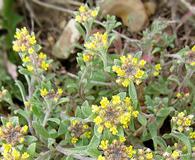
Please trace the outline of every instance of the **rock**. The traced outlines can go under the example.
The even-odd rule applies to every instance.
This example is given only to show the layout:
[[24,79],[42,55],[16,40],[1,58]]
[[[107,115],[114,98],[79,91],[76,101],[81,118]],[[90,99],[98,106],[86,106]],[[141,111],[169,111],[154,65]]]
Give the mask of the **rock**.
[[75,43],[79,40],[80,36],[80,34],[76,27],[76,23],[74,19],[71,19],[65,27],[61,35],[54,46],[52,51],[52,55],[58,58],[63,59],[67,59],[71,53],[74,49],[74,47]]
[[[121,18],[122,20],[124,25],[128,26],[129,30],[132,32],[137,32],[141,30],[147,22],[148,21],[148,17],[144,3],[140,0],[104,0],[100,2],[99,1],[99,5],[103,14],[104,15],[108,14],[115,15]],[[152,4],[148,4],[145,6],[150,7],[151,7]],[[152,14],[151,12],[150,14]]]

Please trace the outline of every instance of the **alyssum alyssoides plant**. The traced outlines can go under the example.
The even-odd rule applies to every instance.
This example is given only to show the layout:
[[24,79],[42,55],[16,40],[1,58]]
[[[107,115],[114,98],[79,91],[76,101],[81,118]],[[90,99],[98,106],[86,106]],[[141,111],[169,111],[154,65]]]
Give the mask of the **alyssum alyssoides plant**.
[[[145,102],[139,101],[136,88],[143,88],[150,94],[154,92],[156,88],[149,90],[147,84],[151,82],[155,84],[165,79],[162,74],[164,61],[159,59],[149,64],[143,57],[142,52],[130,53],[121,55],[111,54],[109,49],[116,37],[114,29],[120,25],[113,16],[107,16],[107,21],[101,22],[96,20],[99,10],[98,8],[91,9],[86,5],[82,5],[76,13],[75,18],[78,29],[82,36],[84,43],[75,45],[81,50],[77,55],[77,61],[80,68],[77,76],[70,73],[63,75],[52,72],[52,67],[55,62],[48,58],[46,54],[41,51],[41,46],[38,44],[34,33],[30,33],[26,28],[17,29],[13,43],[13,50],[18,53],[22,61],[19,71],[24,77],[27,82],[15,81],[21,93],[20,99],[24,104],[20,106],[14,105],[8,90],[4,89],[0,92],[0,99],[10,103],[13,112],[9,118],[2,117],[0,131],[1,160],[19,160],[48,159],[71,160],[75,159],[98,160],[190,160],[195,157],[195,132],[193,128],[194,122],[194,116],[190,114],[188,110],[181,112],[176,112],[175,108],[169,105],[169,98],[165,97],[154,97],[153,99],[142,90],[141,93],[145,99]],[[158,132],[168,116],[171,116],[171,132],[163,135]],[[192,59],[186,59],[187,65],[192,69],[194,63]],[[152,142],[150,146],[144,145],[149,139]],[[100,29],[94,33],[93,31],[97,24]],[[194,47],[191,52],[187,55],[192,57],[194,52]]]

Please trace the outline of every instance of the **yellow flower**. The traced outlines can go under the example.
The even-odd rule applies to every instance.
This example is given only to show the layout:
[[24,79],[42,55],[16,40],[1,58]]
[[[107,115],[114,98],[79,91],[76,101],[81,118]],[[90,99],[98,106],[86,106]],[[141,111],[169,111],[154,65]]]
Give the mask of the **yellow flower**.
[[91,138],[91,131],[87,131],[89,132],[85,132],[85,136],[88,138]]
[[94,119],[94,123],[97,125],[98,125],[102,123],[102,118],[99,116],[98,116]]
[[79,13],[80,11],[82,13],[87,11],[87,7],[85,5],[81,5],[79,9]]
[[91,60],[91,56],[88,54],[84,54],[83,57],[83,61],[85,62],[89,62]]
[[29,56],[24,56],[26,57],[22,58],[22,61],[25,63],[30,62],[30,60]]
[[99,112],[100,108],[96,105],[92,105],[92,112],[94,113]]
[[115,104],[120,104],[121,102],[120,96],[116,95],[114,96],[112,96],[112,102],[115,106]]
[[44,88],[40,90],[40,93],[42,97],[44,97],[48,94],[48,90],[45,88]]
[[99,147],[103,150],[106,150],[108,146],[108,140],[102,140]]
[[3,131],[1,127],[0,128],[0,138],[3,134]]
[[180,154],[180,152],[175,150],[174,152],[173,150],[173,153],[171,155],[172,158],[177,159],[179,158]]
[[188,118],[186,118],[184,122],[185,126],[190,126],[192,121]]
[[11,154],[14,159],[15,160],[19,160],[20,156],[20,152],[15,149],[13,149]]
[[22,130],[22,133],[26,134],[28,131],[28,126],[26,124],[24,127],[23,125],[21,132]]
[[158,71],[154,71],[153,74],[154,76],[158,76],[160,73]]
[[182,96],[183,95],[179,92],[177,92],[176,96],[177,98],[181,98]]
[[160,71],[162,69],[160,64],[156,64],[155,66],[155,70]]
[[106,160],[105,157],[104,157],[101,155],[99,155],[97,160]]
[[21,157],[22,160],[25,160],[29,158],[30,157],[28,153],[26,152],[24,152]]
[[195,44],[191,49],[191,51],[194,51],[195,53]]
[[128,87],[130,83],[130,80],[129,79],[125,79],[122,83],[122,84],[124,87]]
[[34,35],[32,35],[29,40],[31,45],[37,44],[36,43],[36,39]]
[[185,115],[185,113],[184,112],[180,112],[178,115],[179,118],[183,118]]
[[100,103],[102,107],[102,108],[106,108],[109,103],[109,100],[105,97],[103,97],[101,101],[100,102]]
[[102,127],[104,126],[98,126],[98,130],[97,128],[98,133],[102,133],[104,128]]
[[34,49],[32,47],[28,49],[28,53],[30,54],[34,53]]
[[147,153],[146,154],[146,159],[148,160],[152,160],[153,158],[153,153],[151,152]]
[[195,66],[195,61],[191,62],[190,63],[191,66]]
[[7,128],[11,127],[12,126],[13,126],[12,122],[7,122],[6,125]]
[[144,60],[140,60],[139,64],[140,66],[144,66],[146,63],[146,61]]
[[26,66],[28,71],[31,72],[34,70],[33,66],[32,65],[28,65]]
[[6,152],[6,153],[10,151],[12,147],[12,145],[10,144],[4,144],[3,142],[3,146],[2,144],[4,152]]
[[24,142],[24,138],[22,136],[19,140],[19,143],[23,143]]
[[138,58],[134,58],[136,57],[132,58],[132,62],[134,66],[135,65],[138,63]]
[[133,146],[129,145],[131,146],[127,147],[126,151],[127,149],[127,153],[129,157],[130,158],[134,157],[133,156],[136,152],[133,148]]
[[71,143],[74,144],[76,144],[78,140],[78,138],[74,137],[71,139]]
[[92,17],[96,17],[98,15],[98,11],[95,9],[96,10],[92,10],[91,13]]
[[114,126],[110,128],[111,133],[114,135],[116,135],[118,132],[117,128]]
[[47,56],[45,56],[47,55],[42,52],[40,52],[39,57],[41,59],[46,59]]
[[62,95],[63,91],[63,89],[62,88],[58,88],[57,94],[58,93],[60,95]]
[[42,61],[41,66],[42,69],[46,71],[48,70],[49,64],[44,61]]
[[135,118],[137,118],[139,114],[139,112],[137,111],[133,111],[132,114]]
[[144,71],[140,70],[138,70],[135,75],[135,77],[139,79],[143,77],[144,73]]
[[182,125],[182,122],[184,122],[180,119],[178,119],[176,123],[178,124],[176,125]]
[[124,136],[120,136],[119,139],[120,142],[122,143],[126,141],[126,138]]
[[125,100],[124,100],[126,104],[126,105],[130,105],[131,104],[131,100],[130,97],[125,97]]
[[191,132],[190,131],[189,135],[191,139],[195,139],[195,131]]
[[104,125],[105,125],[106,128],[111,128],[112,126],[112,124],[108,121],[106,121]]
[[78,22],[81,23],[82,21],[82,19],[80,15],[76,15],[75,19],[77,23]]

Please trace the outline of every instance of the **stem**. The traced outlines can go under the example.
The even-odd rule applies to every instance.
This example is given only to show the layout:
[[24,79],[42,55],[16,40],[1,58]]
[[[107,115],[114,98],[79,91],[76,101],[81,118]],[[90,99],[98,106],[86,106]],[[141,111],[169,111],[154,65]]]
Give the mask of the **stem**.
[[47,105],[47,107],[45,115],[43,122],[43,127],[45,127],[47,123],[49,116],[50,118],[51,110],[52,110],[50,105],[47,101],[46,99],[45,101]]
[[94,158],[86,157],[82,155],[74,153],[71,153],[70,149],[62,148],[59,144],[56,148],[57,151],[67,156],[71,156],[76,159],[81,160],[97,160]]
[[[112,82],[108,83],[110,82],[104,82],[91,80],[90,79],[89,83],[102,86],[107,86],[111,87],[115,85],[116,84]],[[67,75],[72,78],[77,80],[80,78],[78,76],[69,72],[66,72]]]

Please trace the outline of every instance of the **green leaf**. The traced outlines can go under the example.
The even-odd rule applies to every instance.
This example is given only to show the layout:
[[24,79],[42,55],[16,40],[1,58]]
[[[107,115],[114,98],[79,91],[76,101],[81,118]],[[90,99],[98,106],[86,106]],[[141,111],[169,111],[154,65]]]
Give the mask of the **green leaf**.
[[152,140],[153,140],[154,148],[157,149],[157,129],[158,131],[156,124],[154,123],[152,123],[148,125],[148,127]]
[[160,117],[165,117],[166,118],[170,113],[170,112],[174,110],[174,108],[172,107],[167,107],[169,108],[165,108],[159,109],[161,110],[157,112],[157,116]]
[[146,126],[147,124],[147,120],[143,114],[141,112],[138,116],[138,120],[142,126]]
[[28,120],[29,114],[27,113],[28,112],[21,109],[19,109],[15,111],[15,114],[19,113],[17,114],[19,114],[27,120]]
[[54,143],[55,143],[55,139],[51,138],[48,138],[48,148],[51,148]]
[[133,82],[131,82],[129,86],[129,95],[132,100],[133,106],[133,108],[134,106],[136,110],[138,106],[138,102],[136,89]]
[[33,126],[38,135],[42,136],[44,139],[48,139],[49,137],[49,135],[46,129],[41,125],[37,122],[33,122]]
[[67,156],[65,160],[73,160],[75,159],[70,156],[68,156],[68,158]]
[[126,92],[121,92],[117,95],[120,96],[121,99],[124,99],[126,96]]
[[81,108],[78,106],[77,107],[75,115],[76,117],[83,118],[83,116]]
[[22,96],[23,102],[25,102],[26,92],[25,93],[25,88],[21,81],[17,80],[15,82],[19,89]]
[[36,143],[31,143],[28,147],[27,149],[28,153],[32,156],[35,154],[36,148]]
[[59,125],[60,123],[60,119],[56,118],[49,118],[48,121],[54,122]]
[[81,108],[82,112],[86,119],[88,117],[92,114],[91,106],[90,108],[88,101],[86,101],[82,104]]
[[68,128],[68,123],[70,122],[67,121],[63,121],[65,122],[61,122],[58,130],[58,136],[62,135],[66,133]]
[[37,139],[37,138],[33,136],[29,136],[29,135],[25,137],[26,140],[28,144],[30,144],[38,140]]
[[69,102],[69,98],[67,97],[63,97],[62,99],[61,97],[57,104],[58,105],[68,102]]

